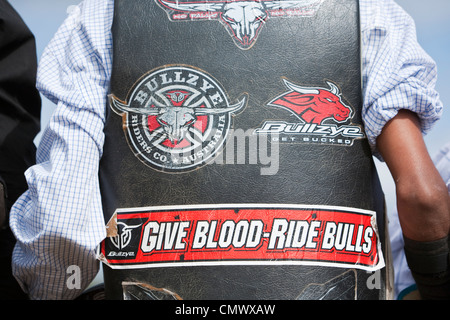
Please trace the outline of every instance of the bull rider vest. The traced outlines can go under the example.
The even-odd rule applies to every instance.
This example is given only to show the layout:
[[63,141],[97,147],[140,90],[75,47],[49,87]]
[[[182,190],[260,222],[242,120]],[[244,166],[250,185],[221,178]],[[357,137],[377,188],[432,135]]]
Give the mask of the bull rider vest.
[[106,138],[100,169],[100,181],[108,236],[101,246],[99,256],[103,264],[107,299],[310,299],[387,299],[390,291],[384,201],[361,118],[361,73],[359,13],[358,0],[300,0],[219,1],[213,0],[116,0],[113,27],[113,66],[105,132]]

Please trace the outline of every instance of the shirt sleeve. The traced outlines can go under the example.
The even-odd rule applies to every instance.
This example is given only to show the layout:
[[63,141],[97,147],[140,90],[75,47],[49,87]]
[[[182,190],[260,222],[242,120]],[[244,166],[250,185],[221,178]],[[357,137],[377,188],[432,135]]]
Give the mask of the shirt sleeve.
[[13,255],[13,272],[22,287],[32,299],[73,299],[87,287],[98,272],[99,263],[96,257],[97,246],[106,235],[99,190],[98,171],[104,139],[103,131],[107,91],[109,86],[111,38],[110,29],[112,18],[112,1],[85,1],[73,9],[45,50],[39,64],[37,86],[41,93],[57,105],[54,113],[42,137],[37,154],[37,164],[27,170],[26,177],[29,188],[18,200],[11,211],[10,226],[18,240]]
[[435,85],[437,78],[437,67],[433,60],[418,43],[414,21],[401,7],[391,0],[361,0],[362,44],[363,92],[364,96],[363,117],[369,142],[375,156],[382,160],[376,148],[376,140],[386,123],[394,117],[403,108],[414,112],[420,117],[422,133],[426,134],[441,117],[443,108],[438,94],[435,89]]

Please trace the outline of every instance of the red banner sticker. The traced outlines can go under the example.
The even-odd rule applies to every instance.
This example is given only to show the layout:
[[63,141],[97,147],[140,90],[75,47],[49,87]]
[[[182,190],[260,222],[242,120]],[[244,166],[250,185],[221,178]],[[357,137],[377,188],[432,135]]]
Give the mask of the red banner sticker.
[[205,265],[241,265],[245,264],[288,265],[318,265],[361,269],[373,271],[385,267],[376,222],[376,212],[344,207],[307,206],[287,205],[234,205],[214,205],[121,209],[116,212],[117,235],[103,240],[100,250],[100,260],[115,269]]

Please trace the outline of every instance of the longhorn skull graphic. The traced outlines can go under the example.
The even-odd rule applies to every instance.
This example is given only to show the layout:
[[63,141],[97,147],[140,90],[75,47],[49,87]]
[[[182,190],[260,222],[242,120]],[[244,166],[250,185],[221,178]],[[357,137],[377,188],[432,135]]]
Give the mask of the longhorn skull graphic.
[[[178,102],[172,106],[166,106],[161,104],[155,99],[152,96],[146,106],[152,105],[155,107],[132,108],[125,104],[121,103],[118,99],[111,95],[109,95],[110,104],[123,113],[135,113],[147,116],[156,116],[156,120],[162,127],[168,139],[173,143],[183,140],[184,137],[189,128],[196,122],[198,116],[221,115],[219,114],[232,113],[238,111],[246,104],[246,97],[237,103],[226,108],[208,108],[200,107],[201,100],[190,106],[181,106]],[[171,101],[179,102],[180,97],[186,93],[179,92],[171,92]]]
[[294,16],[299,17],[308,17],[314,15],[324,0],[288,0],[284,1],[280,0],[275,1],[271,0],[231,1],[222,1],[218,0],[206,1],[207,0],[183,2],[177,0],[173,1],[165,0],[157,0],[162,8],[168,11],[169,16],[173,21],[183,19],[178,15],[174,19],[175,13],[171,16],[170,14],[174,12],[179,13],[186,13],[185,20],[206,20],[217,19],[224,25],[232,36],[238,46],[243,49],[249,49],[255,42],[262,27],[269,18],[281,16],[290,17]]

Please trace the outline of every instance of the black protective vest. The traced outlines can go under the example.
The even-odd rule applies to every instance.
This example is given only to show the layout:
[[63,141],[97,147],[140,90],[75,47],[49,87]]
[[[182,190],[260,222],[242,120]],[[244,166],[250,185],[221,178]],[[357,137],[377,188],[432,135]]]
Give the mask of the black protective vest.
[[113,26],[114,54],[111,88],[105,132],[106,138],[100,170],[101,185],[108,236],[101,248],[107,297],[133,299],[386,299],[388,290],[387,256],[385,237],[384,200],[361,119],[361,93],[359,12],[358,1],[297,0],[289,1],[214,1],[116,0]]

